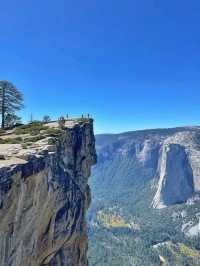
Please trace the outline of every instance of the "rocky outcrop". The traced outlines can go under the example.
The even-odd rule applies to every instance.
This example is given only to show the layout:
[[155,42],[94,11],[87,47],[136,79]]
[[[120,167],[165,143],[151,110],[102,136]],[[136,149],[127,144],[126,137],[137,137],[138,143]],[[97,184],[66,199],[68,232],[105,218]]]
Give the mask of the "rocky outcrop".
[[154,207],[160,208],[178,203],[181,203],[186,201],[193,195],[194,191],[193,178],[193,174],[192,169],[190,164],[184,147],[180,145],[176,144],[169,144],[163,146],[161,154],[159,169],[159,180],[158,189],[154,199],[154,204],[153,202]]
[[[87,182],[90,175],[91,166],[96,163],[95,142],[92,121],[76,123],[70,127],[66,127],[61,135],[50,146],[48,138],[38,141],[32,149],[26,150],[18,145],[6,148],[7,152],[10,148],[11,153],[7,159],[3,158],[0,161],[0,266],[57,266],[61,265],[66,266],[87,266],[87,231],[85,215],[91,201],[90,190]],[[3,145],[0,145],[0,151],[3,150]]]
[[159,179],[157,192],[154,199],[153,204],[154,208],[161,208],[175,204],[185,202],[193,196],[195,192],[199,192],[200,188],[199,184],[200,180],[200,150],[199,141],[200,139],[199,130],[194,130],[192,131],[187,131],[178,133],[165,139],[163,143],[162,148],[160,155],[158,170],[158,175]]

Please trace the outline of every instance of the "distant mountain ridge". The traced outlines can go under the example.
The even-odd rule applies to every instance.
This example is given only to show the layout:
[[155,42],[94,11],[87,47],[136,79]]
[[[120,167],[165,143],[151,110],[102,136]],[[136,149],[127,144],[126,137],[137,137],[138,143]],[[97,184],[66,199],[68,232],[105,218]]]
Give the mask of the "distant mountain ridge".
[[[93,246],[97,245],[96,248],[90,249],[90,256],[91,266],[95,261],[96,256],[91,250],[100,249],[102,254],[109,253],[110,258],[104,263],[93,264],[98,266],[109,265],[159,265],[159,256],[155,255],[156,251],[152,246],[157,245],[163,247],[159,243],[171,240],[177,241],[181,239],[181,242],[186,243],[187,234],[193,226],[197,229],[198,217],[198,211],[194,213],[193,206],[199,202],[200,182],[200,127],[178,127],[176,128],[143,130],[128,132],[117,134],[108,134],[96,135],[96,148],[98,156],[98,163],[93,170],[93,176],[91,179],[91,185],[93,193],[93,204],[89,214],[90,232],[90,238]],[[124,247],[124,258],[118,257],[118,254],[122,248],[117,247],[115,241],[113,241],[116,237],[126,244]],[[174,218],[176,212],[180,211],[180,214],[188,208],[188,213],[180,221]],[[99,240],[107,243],[108,248],[103,248],[96,244]],[[136,235],[141,241],[140,245],[134,242],[135,240],[130,235]],[[127,252],[127,246],[130,246],[132,256],[130,258]],[[146,249],[148,254],[144,255],[141,250]],[[177,263],[183,263],[181,255]],[[151,260],[155,262],[152,264],[147,264]],[[188,207],[188,201],[193,205]],[[200,265],[196,264],[192,260],[193,265]],[[168,265],[175,265],[172,259],[173,263]],[[124,229],[129,230],[125,233]],[[195,209],[199,210],[199,206]],[[168,213],[168,217],[164,216]],[[197,236],[197,232],[193,235]],[[119,259],[112,259],[116,257]]]
[[[143,167],[150,167],[154,170],[155,174],[159,179],[158,184],[158,189],[153,202],[153,206],[157,208],[163,207],[172,204],[181,203],[186,201],[193,196],[194,192],[200,192],[200,131],[198,127],[183,127],[179,128],[147,130],[136,131],[113,135],[96,135],[96,143],[100,164],[102,159],[109,159],[109,154],[115,153],[122,156],[134,157]],[[173,186],[173,181],[176,181],[176,186]],[[172,183],[170,187],[170,182]]]

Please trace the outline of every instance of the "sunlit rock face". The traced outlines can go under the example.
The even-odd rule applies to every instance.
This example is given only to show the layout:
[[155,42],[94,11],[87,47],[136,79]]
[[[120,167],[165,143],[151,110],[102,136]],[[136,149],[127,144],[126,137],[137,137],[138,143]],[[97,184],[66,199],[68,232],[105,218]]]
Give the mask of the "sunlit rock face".
[[194,192],[193,177],[193,172],[187,155],[184,147],[180,145],[176,144],[171,144],[167,145],[163,145],[161,157],[160,159],[159,174],[160,179],[159,180],[158,190],[154,199],[154,207],[160,208],[178,203],[184,202],[192,196]]
[[87,229],[85,216],[91,200],[90,191],[88,184],[88,179],[90,175],[91,166],[96,163],[95,142],[92,121],[82,123],[76,123],[72,128],[65,128],[64,133],[58,138],[53,150],[43,139],[44,150],[38,152],[36,148],[34,153],[30,151],[31,155],[27,154],[22,156],[15,154],[15,159],[11,159],[0,165],[0,266],[40,266],[44,265],[51,266],[63,265],[70,266],[84,266],[88,265],[87,256],[87,248],[88,244],[87,235]]
[[199,144],[200,138],[199,130],[190,131],[180,132],[166,139],[163,144],[160,154],[158,170],[158,175],[159,179],[157,192],[154,199],[153,204],[154,208],[161,208],[175,204],[185,202],[193,196],[195,192],[199,192],[200,188],[199,184],[200,182],[200,148]]
[[113,135],[103,135],[97,136],[97,149],[99,161],[97,166],[94,171],[100,176],[101,165],[106,165],[106,169],[102,170],[107,173],[107,168],[112,168],[108,173],[110,176],[105,176],[103,184],[100,185],[101,179],[95,181],[95,190],[100,191],[106,181],[106,187],[112,186],[116,186],[115,191],[119,192],[124,189],[126,191],[130,188],[134,189],[134,186],[139,185],[152,179],[151,185],[153,198],[152,205],[155,208],[162,208],[180,203],[184,203],[200,191],[200,131],[199,127],[181,127],[183,128],[161,129],[137,131]]

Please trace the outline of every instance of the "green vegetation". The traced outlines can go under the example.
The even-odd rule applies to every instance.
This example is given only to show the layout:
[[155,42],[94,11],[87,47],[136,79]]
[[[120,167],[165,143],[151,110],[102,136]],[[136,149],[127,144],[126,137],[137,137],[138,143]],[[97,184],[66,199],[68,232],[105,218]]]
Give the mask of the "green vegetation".
[[15,111],[19,111],[23,106],[23,97],[20,91],[10,82],[5,80],[1,80],[0,83],[0,112],[2,120],[1,126],[3,129],[7,126],[12,126],[16,123],[17,123],[19,119],[16,115],[15,117]]
[[0,138],[0,144],[19,144],[23,142],[23,139],[21,137],[17,137],[15,138],[8,138],[4,139]]
[[22,145],[21,145],[23,149],[28,149],[29,147],[28,143],[22,143]]
[[0,144],[18,144],[27,143],[31,142],[32,143],[36,142],[45,138],[47,136],[41,135],[36,135],[38,136],[34,136],[25,138],[20,137],[12,138],[6,138],[4,139],[0,138]]
[[61,129],[53,128],[49,128],[45,130],[45,134],[49,135],[50,136],[54,136],[52,137],[57,136],[58,136],[62,134],[63,131]]
[[97,219],[101,224],[103,227],[108,228],[130,228],[131,226],[131,224],[125,221],[123,217],[119,214],[114,213],[110,212],[111,213],[107,212],[99,211],[97,215]]
[[[130,151],[134,150],[134,142],[137,138],[141,138],[148,134],[154,134],[155,131],[150,132],[142,131],[138,136],[135,132],[116,135],[107,135],[96,137],[98,152],[98,164],[94,167],[92,176],[90,179],[93,196],[92,205],[88,215],[89,231],[89,259],[90,265],[101,266],[157,266],[161,265],[161,257],[165,259],[165,265],[172,266],[176,265],[187,266],[191,265],[196,266],[200,265],[200,237],[188,238],[182,231],[182,225],[191,221],[195,224],[198,224],[197,214],[200,213],[200,206],[198,202],[190,206],[185,204],[173,206],[169,208],[158,210],[151,208],[151,203],[156,190],[157,181],[155,178],[157,167],[156,163],[148,164],[144,167]],[[127,153],[118,153],[117,150],[123,150]],[[166,131],[173,134],[176,129]],[[156,130],[161,134],[166,134],[166,132],[162,131]]]
[[5,117],[5,127],[7,128],[11,128],[17,125],[20,125],[21,123],[21,118],[14,114],[6,114]]
[[7,132],[3,129],[0,129],[0,135],[2,135],[6,133]]
[[183,244],[179,244],[180,253],[187,257],[193,257],[191,258],[199,257],[200,255],[199,251],[198,251],[187,246]]
[[[13,129],[13,132],[9,132],[9,133],[6,138],[0,138],[0,144],[22,144],[24,149],[25,148],[29,148],[27,147],[33,143],[34,143],[47,137],[52,137],[52,138],[48,140],[48,144],[51,145],[56,145],[57,143],[57,138],[61,136],[65,127],[65,119],[66,118],[62,117],[58,119],[59,128],[52,128],[48,127],[47,122],[48,118],[47,120],[46,118],[46,123],[39,121],[34,121],[30,123],[25,125],[21,125]],[[2,136],[6,134],[6,130],[4,129],[0,129],[0,135],[3,135]],[[19,137],[9,137],[9,134],[13,135],[17,135]],[[82,122],[85,121],[84,119]]]
[[38,135],[36,136],[35,136],[24,138],[24,143],[29,142],[36,142],[45,138],[45,136],[43,135]]
[[56,145],[57,144],[57,140],[54,138],[52,138],[48,140],[48,145]]
[[36,122],[33,122],[29,124],[21,126],[16,128],[14,133],[17,135],[29,134],[34,135],[41,134],[39,133],[43,130],[47,130],[49,128],[43,124],[45,123],[43,123],[39,121],[34,121]]

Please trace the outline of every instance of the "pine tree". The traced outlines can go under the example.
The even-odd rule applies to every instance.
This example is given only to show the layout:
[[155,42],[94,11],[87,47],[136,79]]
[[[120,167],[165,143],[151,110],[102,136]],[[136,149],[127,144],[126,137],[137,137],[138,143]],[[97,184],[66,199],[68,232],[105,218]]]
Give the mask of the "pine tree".
[[45,123],[49,123],[51,120],[50,116],[49,115],[45,115],[43,118],[43,122]]
[[8,128],[16,126],[18,123],[18,125],[21,124],[21,118],[14,114],[9,114],[11,113],[5,115],[5,119],[4,123],[6,124],[4,124],[6,128]]
[[14,114],[16,110],[17,111],[21,110],[22,107],[23,109],[23,97],[21,93],[11,82],[2,80],[1,82],[0,80],[0,112],[2,119],[1,127],[4,128],[5,128],[5,121],[6,115],[10,114]]

